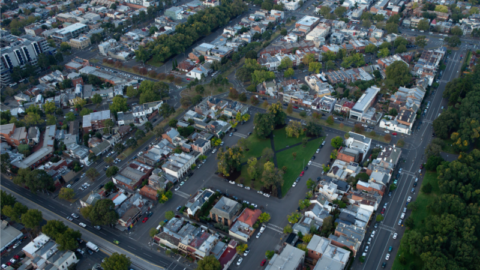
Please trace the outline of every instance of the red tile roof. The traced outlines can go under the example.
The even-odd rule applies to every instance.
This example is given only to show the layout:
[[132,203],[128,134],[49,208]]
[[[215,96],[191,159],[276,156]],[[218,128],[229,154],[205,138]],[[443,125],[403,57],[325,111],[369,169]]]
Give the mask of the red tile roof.
[[258,218],[262,213],[262,211],[258,209],[253,210],[246,208],[243,213],[239,216],[238,221],[240,221],[247,224],[252,227],[254,225]]

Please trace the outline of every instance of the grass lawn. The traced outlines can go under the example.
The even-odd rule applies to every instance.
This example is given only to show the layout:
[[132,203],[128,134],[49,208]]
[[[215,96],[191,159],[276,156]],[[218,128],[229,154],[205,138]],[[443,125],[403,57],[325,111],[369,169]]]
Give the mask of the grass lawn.
[[156,61],[155,61],[152,59],[148,61],[147,60],[146,64],[157,67],[161,67],[164,63]]
[[242,161],[246,162],[249,158],[254,157],[260,157],[262,152],[265,148],[271,148],[271,142],[269,138],[265,139],[258,138],[254,133],[247,138],[247,140],[250,144],[249,145],[249,151],[246,151],[244,156],[244,160]]
[[[428,216],[427,207],[433,200],[439,192],[438,182],[437,177],[437,173],[427,172],[423,180],[422,185],[429,183],[432,185],[433,189],[431,194],[424,194],[421,190],[416,200],[418,204],[418,209],[412,212],[411,216],[415,222],[415,230],[421,230],[423,226],[422,221]],[[393,270],[406,270],[411,269],[410,266],[414,265],[416,269],[422,269],[423,264],[420,257],[409,254],[411,253],[406,253],[402,252],[402,246],[401,246],[393,265]],[[407,265],[402,265],[397,258],[400,256],[406,256]]]
[[273,131],[274,136],[274,140],[275,150],[277,151],[282,149],[288,146],[303,142],[302,141],[302,137],[303,138],[306,136],[304,135],[299,136],[299,138],[291,137],[286,136],[286,132],[285,128],[281,128],[283,129],[278,129]]
[[[205,97],[207,97],[222,93],[230,89],[233,85],[230,84],[226,85],[209,86],[208,84],[203,84],[203,85],[205,89],[204,93],[200,96]],[[181,96],[184,97],[188,97],[186,96],[193,97],[200,94],[195,91],[195,87],[192,87],[192,89],[186,88],[181,92]]]
[[[278,168],[287,167],[286,173],[284,175],[284,184],[282,188],[282,197],[286,194],[291,187],[293,183],[310,159],[314,154],[319,145],[322,143],[325,138],[321,137],[313,140],[308,143],[306,147],[300,145],[284,151],[279,152],[276,156],[277,158]],[[294,161],[292,153],[297,152],[297,157]]]
[[453,141],[450,139],[446,140],[444,140],[445,145],[442,147],[442,151],[453,154],[458,154],[458,153],[454,151],[454,149],[452,145]]

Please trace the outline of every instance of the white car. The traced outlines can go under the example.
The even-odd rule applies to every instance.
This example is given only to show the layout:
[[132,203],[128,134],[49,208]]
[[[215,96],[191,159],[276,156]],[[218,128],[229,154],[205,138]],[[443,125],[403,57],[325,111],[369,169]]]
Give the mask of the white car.
[[410,195],[407,199],[407,202],[410,202],[412,198]]
[[270,197],[270,194],[264,193],[263,194],[264,196],[268,198]]
[[246,190],[250,190],[250,187],[246,186],[245,187]]
[[365,252],[367,252],[369,248],[368,244],[365,248]]
[[390,256],[389,252],[388,254],[387,254],[385,259],[388,260],[389,260]]
[[316,151],[317,155],[320,151],[320,149],[317,149]]
[[75,213],[73,213],[70,215],[74,218],[78,219],[79,217],[79,215]]
[[396,233],[394,233],[393,238],[393,239],[397,239],[398,234]]
[[87,225],[83,223],[80,222],[79,225],[84,228],[86,228]]
[[264,223],[260,229],[260,233],[263,233],[266,228],[266,226]]
[[292,187],[295,187],[296,186],[296,182],[295,181],[292,185]]
[[237,266],[238,266],[242,263],[243,259],[241,256],[237,262]]
[[263,196],[263,192],[261,191],[257,191],[258,194],[262,194]]
[[213,149],[212,152],[213,155],[215,153],[217,149]]
[[65,187],[70,188],[71,188],[71,184],[69,184]]
[[238,187],[244,187],[243,184],[237,184]]
[[185,183],[183,180],[180,184],[180,186],[183,186]]
[[311,165],[312,161],[310,160],[308,163],[308,165]]
[[246,257],[249,253],[251,251],[248,249],[246,249],[243,255]]
[[229,181],[230,184],[235,184],[235,181]]
[[387,130],[383,131],[388,134],[391,132]]
[[180,186],[176,186],[178,187],[175,187],[175,191],[179,190]]
[[256,238],[259,238],[261,235],[260,231],[256,236]]

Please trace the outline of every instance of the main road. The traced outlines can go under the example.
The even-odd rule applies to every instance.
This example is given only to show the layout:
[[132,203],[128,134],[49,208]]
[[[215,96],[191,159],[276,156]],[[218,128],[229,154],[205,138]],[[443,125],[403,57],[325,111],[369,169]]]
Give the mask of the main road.
[[[431,104],[425,115],[420,120],[422,123],[419,130],[415,130],[412,135],[406,138],[406,146],[402,155],[405,162],[400,164],[399,168],[402,168],[401,176],[398,180],[398,185],[392,196],[384,196],[379,211],[383,208],[385,203],[388,203],[384,217],[384,220],[375,231],[375,235],[368,250],[365,262],[361,265],[357,260],[354,265],[354,269],[370,270],[371,269],[380,269],[383,262],[387,262],[387,268],[391,268],[400,245],[400,240],[404,233],[405,227],[398,224],[401,214],[406,206],[407,196],[412,196],[412,201],[415,200],[421,185],[423,178],[423,172],[420,174],[420,165],[426,162],[423,152],[432,139],[433,129],[432,123],[442,111],[442,107],[446,107],[447,101],[443,99],[443,94],[446,84],[458,76],[464,59],[460,59],[461,55],[466,56],[467,51],[464,47],[459,50],[454,51],[449,55],[447,65],[442,78],[440,78],[439,86],[435,93],[427,98],[425,102],[431,101]],[[370,228],[366,234],[359,253],[361,255],[364,251],[367,241],[371,236],[372,229]],[[393,252],[391,252],[389,261],[385,260],[389,246],[393,246]],[[412,194],[413,183],[417,177],[419,180],[418,185]],[[398,238],[395,240],[392,238],[394,233],[398,233]],[[407,209],[405,220],[411,214]],[[393,178],[396,179],[397,173],[393,173]]]

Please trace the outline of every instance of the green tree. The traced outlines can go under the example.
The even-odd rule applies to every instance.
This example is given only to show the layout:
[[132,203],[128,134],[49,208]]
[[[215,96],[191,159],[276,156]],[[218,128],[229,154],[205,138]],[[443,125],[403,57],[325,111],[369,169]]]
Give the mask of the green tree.
[[288,57],[284,57],[281,61],[280,65],[277,67],[280,69],[285,69],[292,68],[293,66],[293,61]]
[[431,184],[429,183],[424,184],[426,185],[422,185],[422,192],[426,194],[430,194],[432,192],[433,188]]
[[100,174],[96,169],[92,167],[93,168],[91,168],[85,172],[86,175],[92,182],[96,180],[96,178],[100,176]]
[[[0,198],[1,202],[0,205],[0,209],[3,209],[4,206],[8,206],[6,205],[13,207],[16,202],[16,201],[15,197],[2,190],[0,190]],[[3,212],[2,213],[3,215]]]
[[29,209],[26,213],[22,214],[21,217],[22,224],[24,224],[27,229],[30,229],[36,231],[43,219],[42,214],[42,212],[36,209]]
[[237,244],[236,250],[237,254],[242,255],[243,255],[245,251],[248,247],[248,245],[246,244],[239,244],[238,246]]
[[[271,250],[267,250],[265,254],[265,256],[268,260],[272,259],[275,254],[275,251]],[[287,226],[289,226],[288,224]],[[285,231],[284,232],[285,234]]]
[[287,78],[293,77],[295,73],[295,72],[292,68],[288,68],[284,73],[284,77]]
[[128,110],[127,104],[127,100],[122,96],[120,95],[118,95],[113,98],[112,103],[109,107],[111,112],[115,113],[119,112],[123,112]]
[[300,219],[301,218],[301,214],[297,212],[296,212],[292,213],[293,214],[287,216],[288,222],[292,224],[293,224],[297,223]]
[[56,117],[53,115],[47,115],[46,117],[47,119],[46,124],[49,125],[56,125],[57,121]]
[[44,105],[43,104],[43,108],[46,114],[50,114],[55,112],[56,109],[55,102],[51,101],[46,101]]
[[269,136],[272,132],[275,127],[275,120],[273,115],[271,114],[266,114],[257,113],[254,117],[254,126],[255,124],[254,132],[257,137],[261,138],[265,138]]
[[131,260],[124,254],[120,254],[115,252],[109,257],[105,258],[105,260],[101,263],[101,267],[105,270],[127,270],[129,269],[131,264]]
[[115,166],[113,166],[109,167],[106,171],[106,175],[107,177],[111,177],[117,174],[119,170],[119,168]]
[[453,27],[452,27],[450,31],[452,35],[454,35],[460,37],[463,35],[463,32],[459,26],[455,26]]
[[317,185],[316,182],[309,178],[306,183],[308,189],[311,190],[315,189],[316,185]]
[[297,121],[290,121],[285,129],[286,134],[288,137],[292,137],[299,138],[304,132],[303,126],[302,126],[301,122]]
[[410,70],[408,66],[405,62],[401,61],[396,61],[386,68],[386,76],[388,80],[392,80],[394,82],[395,86],[404,86],[410,83],[411,79],[411,75]]
[[382,48],[384,49],[380,49],[377,55],[379,58],[383,58],[387,57],[390,53],[389,49],[387,48]]
[[197,267],[196,270],[221,270],[222,268],[220,263],[213,255],[209,255],[198,261]]
[[288,224],[284,227],[283,231],[285,235],[286,234],[289,234],[293,232],[292,226]]
[[71,46],[66,42],[62,42],[60,45],[60,50],[63,52],[70,50],[71,50]]
[[217,152],[218,167],[218,171],[222,173],[224,175],[228,177],[232,172],[240,170],[241,161],[243,157],[243,151],[240,147],[236,146],[232,146],[234,147],[228,147],[224,150],[220,147],[218,153]]
[[99,94],[94,94],[93,98],[92,96],[92,101],[93,103],[99,105],[97,104],[101,104],[103,99],[102,98]]
[[75,194],[74,190],[72,188],[68,188],[62,187],[59,192],[59,198],[66,200],[70,200],[74,198]]
[[426,37],[427,36],[417,36],[415,39],[415,45],[423,49],[427,44]]
[[259,216],[258,221],[261,223],[267,223],[271,218],[269,214],[265,212],[264,212]]
[[113,191],[111,190],[115,189],[115,184],[113,182],[109,182],[104,185],[104,189],[108,192]]
[[419,30],[428,31],[430,27],[429,22],[427,19],[423,19],[421,20],[420,20],[417,26],[417,27]]
[[88,219],[95,225],[108,225],[112,224],[116,222],[118,218],[118,214],[115,211],[115,206],[112,200],[108,199],[101,199],[94,204],[88,216]]
[[336,8],[334,12],[336,16],[340,18],[344,17],[345,12],[346,14],[347,9],[345,7],[341,6],[340,6]]
[[375,53],[377,49],[377,47],[373,44],[371,43],[366,46],[365,47],[365,53]]
[[406,46],[405,45],[401,45],[395,49],[395,53],[399,54],[402,53],[406,52],[407,50]]
[[76,118],[75,114],[72,112],[68,112],[65,116],[66,121],[69,122],[74,121]]
[[4,215],[10,218],[11,220],[16,222],[19,223],[21,222],[21,216],[27,212],[28,210],[28,208],[24,205],[18,202],[16,202],[13,206],[7,205],[3,206],[2,211],[3,215]]
[[343,138],[339,137],[341,136],[337,136],[331,139],[331,144],[334,148],[339,149],[343,144]]
[[398,24],[394,23],[387,23],[385,27],[385,29],[389,34],[394,33],[398,33]]
[[311,72],[319,73],[322,68],[322,64],[319,62],[310,62],[308,65],[308,71]]
[[384,220],[384,216],[379,214],[379,215],[376,216],[376,222],[380,222]]
[[326,123],[330,125],[333,125],[334,123],[334,119],[332,115],[331,115],[327,117]]

